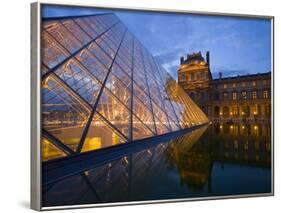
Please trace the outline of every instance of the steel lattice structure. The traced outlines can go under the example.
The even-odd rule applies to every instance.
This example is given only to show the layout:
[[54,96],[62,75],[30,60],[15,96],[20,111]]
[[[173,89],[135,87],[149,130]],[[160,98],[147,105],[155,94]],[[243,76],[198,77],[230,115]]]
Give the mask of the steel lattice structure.
[[118,144],[134,142],[145,139],[161,136],[202,125],[209,122],[205,115],[176,82],[155,60],[151,54],[113,13],[97,15],[43,19],[42,24],[42,146],[43,161],[50,161],[68,156],[76,156],[82,153],[113,146]]

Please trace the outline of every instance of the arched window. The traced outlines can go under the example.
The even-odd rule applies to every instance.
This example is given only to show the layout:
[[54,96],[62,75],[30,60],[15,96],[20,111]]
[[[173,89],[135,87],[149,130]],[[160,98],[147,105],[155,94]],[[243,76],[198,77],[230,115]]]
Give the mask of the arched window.
[[232,115],[235,117],[239,116],[239,106],[233,106],[232,109]]
[[253,106],[253,113],[255,117],[259,117],[261,114],[261,109],[260,105],[256,104]]
[[219,117],[220,109],[220,107],[219,106],[215,106],[214,109],[214,115],[217,119]]
[[223,110],[222,112],[224,117],[228,117],[229,115],[229,107],[225,106],[224,105]]
[[242,116],[245,117],[249,117],[250,115],[250,108],[247,104],[247,106],[243,106],[242,111]]

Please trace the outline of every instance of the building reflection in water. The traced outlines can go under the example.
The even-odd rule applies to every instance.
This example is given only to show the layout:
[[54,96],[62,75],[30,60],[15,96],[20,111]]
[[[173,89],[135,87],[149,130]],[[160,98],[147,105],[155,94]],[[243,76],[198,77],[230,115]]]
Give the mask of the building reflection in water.
[[110,202],[137,201],[182,198],[246,194],[271,193],[271,137],[270,126],[263,125],[231,124],[213,124],[208,127],[201,128],[181,137],[140,152],[127,155],[122,158],[84,172],[81,174],[70,177],[55,183],[43,186],[43,202],[44,206],[81,204]]

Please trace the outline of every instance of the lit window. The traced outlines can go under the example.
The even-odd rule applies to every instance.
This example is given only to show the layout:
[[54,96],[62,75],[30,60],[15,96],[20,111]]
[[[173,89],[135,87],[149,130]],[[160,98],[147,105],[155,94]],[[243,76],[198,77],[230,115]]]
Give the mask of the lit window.
[[233,108],[232,106],[232,115],[235,116],[239,115],[239,107],[238,106],[234,106]]
[[256,103],[253,107],[253,113],[254,115],[258,115],[260,110],[259,108],[260,108]]
[[256,86],[256,81],[253,81],[252,84],[252,86]]
[[185,74],[180,74],[179,77],[179,81],[185,81]]
[[258,92],[254,91],[252,93],[252,98],[255,99],[257,98],[257,93]]
[[236,88],[236,83],[233,83],[232,87],[235,88]]
[[223,88],[227,88],[227,84],[224,84]]
[[242,93],[242,99],[247,99],[247,93],[248,92],[244,91]]
[[264,98],[268,98],[268,94],[269,96],[268,91],[269,90],[264,90],[263,92],[263,96]]
[[232,98],[233,100],[237,100],[237,93],[235,92],[232,93]]
[[246,85],[246,83],[244,82],[242,82],[242,86],[245,87]]

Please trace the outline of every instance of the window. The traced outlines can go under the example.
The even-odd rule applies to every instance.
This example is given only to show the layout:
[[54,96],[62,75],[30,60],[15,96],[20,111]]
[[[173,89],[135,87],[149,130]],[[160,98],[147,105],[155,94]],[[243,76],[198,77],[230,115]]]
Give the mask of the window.
[[226,92],[223,93],[224,100],[227,100],[228,98],[228,93]]
[[244,82],[242,82],[242,87],[245,87],[246,85],[246,83]]
[[179,81],[185,81],[185,74],[180,74],[179,77]]
[[235,92],[232,93],[232,98],[233,100],[237,100],[237,93]]
[[227,84],[223,84],[225,85],[222,87],[226,89],[227,88]]
[[240,113],[244,116],[242,117],[249,117],[250,115],[250,108],[247,104],[246,106],[243,106],[242,109],[242,113]]
[[268,98],[269,97],[268,90],[264,90],[263,93],[263,98]]
[[246,91],[242,91],[242,99],[247,99],[247,92]]
[[254,91],[252,93],[252,99],[256,99],[257,97],[257,93],[258,92]]
[[263,80],[263,85],[267,85],[267,81],[265,80]]
[[203,72],[201,72],[201,79],[205,79],[205,73]]
[[253,85],[255,88],[256,84],[256,81],[253,81],[252,83],[252,87]]
[[256,103],[253,107],[253,114],[256,116],[260,114],[260,106],[257,104]]
[[232,86],[234,88],[236,88],[236,83],[233,83]]
[[239,114],[239,107],[237,106],[233,106],[232,109],[232,115],[234,116],[238,116]]
[[194,73],[192,73],[191,75],[191,79],[193,82],[194,78]]
[[266,104],[265,107],[265,114],[266,116],[270,116],[271,114],[271,108],[270,104]]

